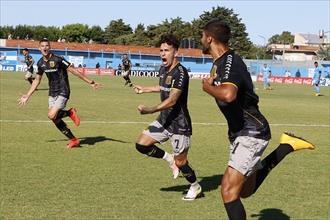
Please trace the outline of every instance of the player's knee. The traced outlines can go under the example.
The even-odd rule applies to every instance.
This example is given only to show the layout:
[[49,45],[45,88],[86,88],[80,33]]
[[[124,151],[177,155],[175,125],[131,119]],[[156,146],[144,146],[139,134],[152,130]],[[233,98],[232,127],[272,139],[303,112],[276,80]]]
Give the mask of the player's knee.
[[136,143],[136,150],[142,154],[144,154],[148,155],[148,154],[150,151],[150,147],[143,145],[142,145],[138,143]]
[[182,167],[187,164],[187,158],[174,157],[175,162],[176,166],[180,168],[181,167]]
[[53,121],[56,119],[56,114],[50,113],[48,113],[48,118]]

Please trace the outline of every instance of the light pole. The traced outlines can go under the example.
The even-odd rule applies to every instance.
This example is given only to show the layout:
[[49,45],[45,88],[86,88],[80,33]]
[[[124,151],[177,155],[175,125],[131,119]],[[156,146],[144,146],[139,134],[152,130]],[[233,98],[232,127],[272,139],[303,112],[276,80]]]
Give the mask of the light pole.
[[259,35],[257,36],[261,38],[265,41],[264,42],[263,46],[265,47],[266,45],[266,39],[263,35]]

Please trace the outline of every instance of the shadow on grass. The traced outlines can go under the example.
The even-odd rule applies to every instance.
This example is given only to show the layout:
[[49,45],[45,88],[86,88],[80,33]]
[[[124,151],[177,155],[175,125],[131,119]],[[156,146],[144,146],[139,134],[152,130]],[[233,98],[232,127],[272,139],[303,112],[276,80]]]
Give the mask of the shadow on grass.
[[290,217],[286,214],[280,209],[271,208],[269,209],[265,209],[261,210],[259,214],[252,214],[251,217],[255,218],[253,219],[257,218],[257,220],[290,220]]
[[[201,181],[200,179],[199,184],[201,185],[203,192],[207,192],[212,191],[218,189],[219,186],[221,182],[223,176],[222,174],[220,175],[216,175],[205,177],[200,177]],[[178,185],[176,186],[175,186],[163,188],[159,189],[162,191],[169,191],[182,192],[183,190],[183,195],[189,189],[189,185]],[[183,178],[182,176],[181,178]]]
[[[83,137],[79,138],[80,142],[80,145],[94,145],[99,142],[110,141],[122,143],[131,143],[129,142],[128,142],[111,138],[110,138],[103,136],[96,136],[94,137]],[[46,142],[52,142],[65,141],[68,139],[59,139],[57,140],[50,140]]]
[[131,143],[129,142],[128,142],[116,139],[110,138],[103,136],[98,136],[94,137],[83,137],[79,138],[80,140],[80,144],[94,145],[96,143],[100,142],[109,141],[123,143]]

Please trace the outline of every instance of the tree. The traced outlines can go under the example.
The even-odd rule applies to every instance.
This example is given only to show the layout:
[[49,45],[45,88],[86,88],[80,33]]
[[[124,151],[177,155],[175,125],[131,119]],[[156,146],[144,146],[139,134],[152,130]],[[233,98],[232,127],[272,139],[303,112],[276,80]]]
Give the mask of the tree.
[[106,42],[110,44],[114,44],[116,40],[115,39],[124,35],[131,34],[133,33],[132,28],[128,25],[124,23],[122,19],[117,19],[119,20],[112,20],[109,25],[105,28],[105,32],[104,37]]
[[100,26],[93,26],[87,30],[87,36],[88,40],[91,40],[96,42],[101,43],[103,42],[104,32]]
[[61,31],[61,37],[70,42],[83,42],[87,41],[88,37],[88,25],[82,24],[76,23],[78,24],[71,24],[63,26],[62,30]]
[[14,28],[12,36],[13,34],[13,39],[24,39],[28,38],[29,39],[33,37],[33,31],[31,26],[23,25],[18,25]]
[[292,44],[294,41],[294,35],[290,34],[292,33],[288,31],[283,31],[281,35],[277,34],[273,35],[268,41],[269,44]]
[[10,34],[13,34],[14,31],[14,27],[12,26],[3,26],[5,27],[0,26],[0,39],[7,39]]
[[[205,11],[201,16],[200,14],[199,19],[194,19],[192,22],[192,26],[193,36],[196,40],[201,38],[203,28],[210,20],[217,19],[221,20],[228,24],[231,27],[232,35],[230,42],[230,46],[240,55],[244,57],[249,57],[249,51],[253,43],[249,40],[245,25],[241,20],[241,18],[238,18],[238,14],[234,13],[233,9],[229,9],[225,7],[216,6],[218,7],[212,7],[212,11]],[[199,41],[196,42],[200,45]]]
[[48,27],[44,27],[46,26],[38,25],[40,26],[34,26],[33,29],[33,39],[36,40],[40,40],[44,38],[46,38],[50,40],[51,41],[57,41],[60,36],[61,32],[60,28],[52,26]]
[[328,47],[319,47],[321,48],[317,51],[317,55],[318,59],[323,60],[330,61],[330,46],[326,46]]

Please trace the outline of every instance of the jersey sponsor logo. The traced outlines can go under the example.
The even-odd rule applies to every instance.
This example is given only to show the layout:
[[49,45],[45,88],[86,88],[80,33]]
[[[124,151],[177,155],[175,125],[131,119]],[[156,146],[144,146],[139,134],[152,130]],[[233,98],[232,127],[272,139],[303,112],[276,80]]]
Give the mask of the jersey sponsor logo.
[[44,72],[48,73],[51,72],[57,72],[57,69],[46,69]]
[[53,61],[49,61],[49,64],[51,68],[55,67],[55,62]]
[[168,88],[161,86],[160,85],[160,90],[163,91],[170,92],[170,89],[172,88]]
[[166,84],[169,85],[170,85],[172,80],[172,76],[167,76],[167,77],[165,81]]

